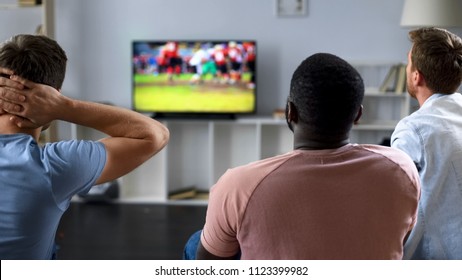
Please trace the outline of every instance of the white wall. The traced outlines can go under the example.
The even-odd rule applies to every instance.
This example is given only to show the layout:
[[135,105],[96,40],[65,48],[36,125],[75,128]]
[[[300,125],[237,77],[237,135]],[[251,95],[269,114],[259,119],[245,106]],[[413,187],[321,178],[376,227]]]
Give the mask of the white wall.
[[[79,75],[69,76],[66,84],[72,96],[77,88],[82,98],[101,101],[110,101],[120,106],[129,107],[131,103],[130,94],[131,89],[130,72],[130,44],[132,39],[204,39],[249,38],[258,40],[258,104],[257,109],[260,114],[269,114],[276,108],[284,105],[292,72],[302,59],[316,52],[331,52],[352,60],[404,60],[409,44],[406,35],[406,31],[399,26],[401,12],[402,0],[383,1],[357,0],[308,0],[308,16],[300,18],[279,18],[275,16],[275,4],[273,0],[140,0],[124,1],[102,0],[82,0],[78,8],[66,9],[67,5],[79,5],[70,0],[57,0],[57,37],[73,57],[69,64],[79,63]],[[78,26],[80,34],[71,33],[60,29],[63,24],[70,25],[71,20],[73,25]],[[76,18],[73,14],[80,7],[80,17]]]
[[[410,44],[407,38],[407,29],[399,26],[403,0],[308,0],[308,14],[304,17],[279,18],[275,16],[275,0],[133,0],[129,1],[101,0],[56,0],[56,37],[69,56],[68,74],[62,92],[73,97],[97,101],[109,101],[119,106],[131,107],[130,55],[132,39],[222,39],[233,38],[256,39],[258,43],[258,114],[269,114],[277,107],[284,107],[292,72],[302,59],[316,52],[330,52],[352,61],[404,61]],[[4,40],[13,34],[23,32],[33,33],[40,18],[40,10],[0,10],[0,40]],[[10,0],[0,0],[0,3],[14,1]],[[456,33],[461,34],[461,28]]]
[[[15,9],[4,8],[0,8],[0,41],[2,42],[10,37],[15,34],[26,33],[34,33],[37,27],[41,22],[41,18],[42,12],[40,8],[32,7],[34,8],[25,8],[19,11]],[[11,4],[12,0],[7,1],[5,0],[0,0],[0,5],[5,4]]]

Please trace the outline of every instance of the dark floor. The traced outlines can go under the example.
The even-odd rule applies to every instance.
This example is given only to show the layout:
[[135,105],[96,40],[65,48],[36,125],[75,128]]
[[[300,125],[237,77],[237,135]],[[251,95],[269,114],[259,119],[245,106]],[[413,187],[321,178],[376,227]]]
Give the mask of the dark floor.
[[203,227],[205,219],[206,206],[193,206],[153,204],[134,204],[72,203],[67,211],[63,216],[57,234],[56,241],[59,247],[58,259],[65,260],[129,260],[133,259],[140,260],[144,259],[153,260],[173,260],[182,258],[182,251],[185,243],[191,234]]

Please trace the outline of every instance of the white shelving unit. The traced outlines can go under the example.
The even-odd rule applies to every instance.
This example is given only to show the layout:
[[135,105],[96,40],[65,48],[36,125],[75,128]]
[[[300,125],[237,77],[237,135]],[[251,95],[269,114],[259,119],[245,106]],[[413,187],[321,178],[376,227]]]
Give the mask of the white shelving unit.
[[240,119],[233,121],[170,121],[166,122],[171,134],[171,140],[166,150],[167,158],[167,185],[170,192],[186,187],[193,186],[200,190],[207,191],[228,168],[239,166],[256,160],[287,152],[292,149],[292,134],[288,129],[283,121],[266,118],[256,118],[252,119]]
[[358,125],[354,125],[350,138],[351,142],[358,143],[383,144],[389,139],[398,121],[408,115],[416,109],[415,104],[407,92],[380,92],[379,88],[390,69],[397,62],[352,62],[363,78],[366,88],[363,104],[363,114]]
[[363,102],[363,115],[358,124],[354,126],[350,138],[351,142],[362,143],[380,144],[384,140],[390,137],[396,125],[400,119],[411,113],[411,97],[406,93],[397,94],[395,93],[376,93],[373,91],[366,91],[366,92]]
[[[202,199],[182,200],[168,200],[169,192],[174,192],[186,188],[193,187],[202,192],[208,192],[210,188],[221,176],[227,169],[241,165],[260,159],[288,152],[292,149],[293,136],[284,121],[270,118],[247,118],[234,120],[171,120],[163,122],[170,129],[170,141],[166,148],[146,163],[121,179],[122,189],[121,202],[145,202],[191,204],[206,204],[206,200]],[[90,135],[88,129],[84,129],[87,134],[83,137],[92,139],[101,138],[93,131]]]
[[[147,162],[129,174],[120,179],[121,187],[121,202],[185,204],[207,204],[207,199],[169,200],[169,193],[183,189],[193,187],[200,191],[207,192],[216,182],[227,169],[291,151],[293,146],[293,134],[288,128],[285,120],[280,120],[269,117],[241,118],[234,120],[168,120],[163,122],[170,129],[170,141],[166,148]],[[389,138],[397,122],[412,111],[411,99],[407,93],[382,93],[377,90],[392,63],[384,65],[380,64],[369,64],[359,69],[364,78],[367,88],[363,104],[363,115],[359,124],[354,126],[350,136],[351,142],[379,144],[385,139]],[[87,128],[77,127],[74,134],[83,139],[98,139],[104,137],[101,133]]]

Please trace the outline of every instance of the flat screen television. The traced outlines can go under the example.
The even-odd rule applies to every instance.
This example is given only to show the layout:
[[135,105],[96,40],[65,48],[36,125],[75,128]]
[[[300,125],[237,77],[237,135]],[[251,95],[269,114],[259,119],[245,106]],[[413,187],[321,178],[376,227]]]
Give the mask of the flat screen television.
[[256,40],[170,40],[159,41],[147,40],[141,41],[132,41],[132,108],[137,112],[152,113],[154,117],[233,117],[237,115],[256,113],[256,92],[257,88],[256,77]]

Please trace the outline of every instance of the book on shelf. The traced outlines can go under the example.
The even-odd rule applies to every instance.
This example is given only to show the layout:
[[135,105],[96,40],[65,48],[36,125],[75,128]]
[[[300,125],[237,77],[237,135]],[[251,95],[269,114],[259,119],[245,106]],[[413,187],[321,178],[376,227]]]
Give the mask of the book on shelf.
[[209,198],[209,193],[208,191],[204,191],[198,190],[194,198],[192,199],[199,200],[208,200]]
[[195,187],[187,187],[181,189],[175,190],[171,192],[169,192],[168,198],[171,200],[177,200],[186,199],[190,199],[195,197],[197,193],[197,191]]
[[406,64],[399,63],[401,64],[396,64],[391,66],[385,78],[379,88],[379,92],[393,92],[397,94],[399,94],[403,93],[406,89]]
[[395,93],[397,94],[401,94],[406,91],[406,64],[400,64],[399,67],[395,89]]
[[379,88],[379,91],[382,92],[387,92],[394,91],[396,80],[397,75],[398,71],[398,66],[396,65],[392,65],[394,66],[391,66],[383,82]]
[[199,190],[194,187],[185,187],[187,188],[183,188],[176,190],[175,190],[169,193],[168,198],[171,200],[183,200],[187,199],[202,200],[208,200],[209,192],[207,191]]
[[42,4],[42,0],[18,0],[17,2],[19,6],[33,6],[40,5]]

